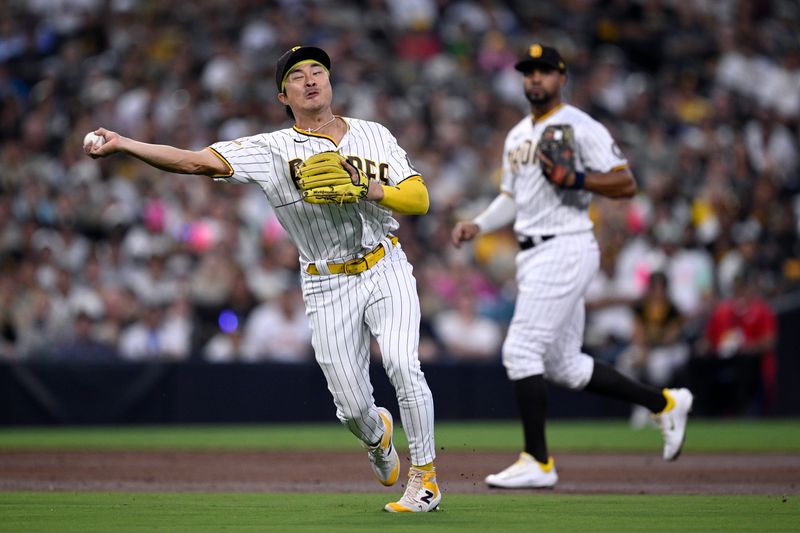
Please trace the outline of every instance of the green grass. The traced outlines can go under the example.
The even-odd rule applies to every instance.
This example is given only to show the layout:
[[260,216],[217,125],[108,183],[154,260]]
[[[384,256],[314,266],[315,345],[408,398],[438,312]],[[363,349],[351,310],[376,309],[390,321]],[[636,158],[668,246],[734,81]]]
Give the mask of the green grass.
[[[5,428],[0,429],[0,449],[131,449],[136,450],[159,449],[212,450],[217,449],[240,450],[303,450],[320,449],[351,451],[355,449],[355,438],[339,424],[286,424],[239,426],[165,426]],[[690,420],[685,451],[691,452],[800,452],[800,420],[701,420]],[[624,452],[651,451],[661,447],[661,435],[656,429],[631,430],[624,421],[555,421],[548,424],[548,438],[552,449],[560,451],[613,451]],[[494,422],[449,422],[437,424],[437,446],[449,451],[517,451],[522,445],[522,432],[517,422]],[[395,443],[402,449],[406,439],[400,428]]]
[[0,531],[49,532],[114,532],[167,531],[171,532],[269,531],[421,531],[447,532],[452,531],[713,531],[796,531],[800,516],[797,498],[776,496],[595,496],[536,494],[492,495],[445,495],[441,512],[418,515],[394,515],[380,511],[388,495],[373,494],[129,493],[39,493],[13,492],[0,494]]

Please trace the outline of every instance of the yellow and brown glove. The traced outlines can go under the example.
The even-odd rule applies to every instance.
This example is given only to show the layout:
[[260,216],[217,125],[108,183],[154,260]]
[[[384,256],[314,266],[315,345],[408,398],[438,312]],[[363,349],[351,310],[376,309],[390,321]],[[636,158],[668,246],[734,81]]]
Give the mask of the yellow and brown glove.
[[369,187],[369,178],[360,170],[352,165],[338,152],[328,151],[312,155],[298,166],[298,185],[302,192],[304,201],[315,204],[333,204],[354,203],[366,197]]

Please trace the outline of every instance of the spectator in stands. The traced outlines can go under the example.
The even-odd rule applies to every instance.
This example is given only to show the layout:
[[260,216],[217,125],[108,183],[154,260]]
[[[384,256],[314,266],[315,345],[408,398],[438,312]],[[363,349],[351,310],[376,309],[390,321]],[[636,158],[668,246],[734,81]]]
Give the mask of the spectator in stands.
[[[617,251],[610,238],[600,239],[600,245],[603,252],[600,259],[600,268],[589,286],[585,295],[586,311],[586,325],[584,335],[584,348],[595,358],[614,365],[620,353],[629,345],[634,329],[634,316],[631,308],[636,299],[631,293],[626,292],[615,271]],[[615,234],[618,240],[622,233],[617,230]]]
[[50,360],[56,362],[86,363],[113,362],[118,358],[116,349],[113,345],[97,338],[93,330],[95,320],[87,312],[79,312],[74,321],[72,335],[50,353]]
[[185,359],[188,354],[188,336],[184,328],[172,321],[165,320],[166,309],[164,304],[149,304],[144,308],[142,317],[122,331],[119,341],[119,351],[122,358],[129,361],[178,360]]
[[774,352],[777,330],[776,316],[768,303],[758,295],[757,274],[751,270],[746,270],[735,277],[733,294],[730,298],[721,300],[714,308],[706,325],[704,335],[698,343],[697,350],[698,357],[693,364],[692,374],[698,381],[700,396],[705,396],[700,405],[706,405],[709,414],[720,415],[757,414],[766,410],[773,400],[776,374],[776,365]]
[[145,267],[133,270],[128,280],[129,287],[133,290],[138,300],[146,304],[166,304],[176,299],[180,291],[180,284],[176,276],[167,271],[165,256],[153,255],[146,260]]
[[17,335],[17,328],[12,311],[14,300],[15,300],[11,277],[6,275],[0,275],[0,361],[13,359],[16,354],[15,347]]
[[65,325],[65,315],[59,311],[54,311],[51,301],[46,291],[36,288],[25,292],[23,297],[18,299],[13,309],[14,317],[14,322],[17,326],[16,340],[14,351],[17,359],[23,360],[30,359],[40,359],[49,357],[51,350],[55,348],[53,340],[63,333]]
[[437,315],[433,324],[436,336],[443,344],[448,354],[457,360],[481,360],[485,361],[498,360],[500,356],[500,347],[503,340],[503,332],[497,323],[476,313],[476,304],[475,299],[470,289],[461,288],[456,296],[454,308],[445,310]]
[[669,298],[687,320],[700,318],[706,315],[712,302],[714,287],[713,260],[706,250],[698,246],[695,240],[693,227],[689,224],[683,225],[674,221],[662,223],[655,229],[663,255],[663,270],[668,280]]
[[265,245],[262,250],[259,261],[246,271],[245,275],[248,288],[252,294],[262,301],[276,297],[286,289],[292,283],[295,273],[288,270],[282,267],[277,256],[281,248]]
[[163,354],[166,359],[180,361],[188,359],[191,355],[191,341],[194,331],[195,318],[193,314],[193,308],[185,294],[179,294],[175,299],[169,302],[166,308],[162,327],[163,343]]
[[753,266],[757,264],[759,247],[758,242],[761,231],[760,224],[754,219],[735,225],[732,230],[735,247],[724,254],[717,266],[717,284],[720,295],[724,298],[729,298],[733,295],[734,280],[743,274],[748,265]]
[[[232,321],[223,330],[221,325],[221,330],[213,335],[202,349],[203,360],[212,363],[224,363],[240,361],[244,361],[243,342],[242,330],[235,315],[225,316],[222,320]],[[236,323],[232,322],[236,319]]]
[[784,126],[777,115],[769,109],[763,109],[745,124],[744,139],[750,164],[760,174],[771,174],[782,180],[793,178],[800,158],[796,136],[789,129]]
[[[647,291],[641,300],[633,306],[634,316],[634,328],[630,346],[621,354],[617,362],[617,368],[624,373],[644,382],[659,388],[668,388],[675,385],[675,376],[682,369],[689,359],[689,348],[681,337],[683,321],[681,314],[669,297],[667,276],[662,272],[655,272],[650,275]],[[635,405],[631,415],[631,426],[642,427],[650,420],[650,411]]]
[[264,302],[253,310],[245,325],[242,347],[243,358],[248,361],[274,361],[290,363],[308,362],[312,360],[311,334],[300,290],[296,284],[287,288],[273,301]]

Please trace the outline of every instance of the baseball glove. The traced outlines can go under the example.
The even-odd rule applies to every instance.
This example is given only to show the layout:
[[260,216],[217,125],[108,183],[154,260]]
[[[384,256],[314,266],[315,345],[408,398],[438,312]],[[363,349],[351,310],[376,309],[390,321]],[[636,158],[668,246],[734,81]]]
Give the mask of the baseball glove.
[[338,152],[328,151],[312,155],[298,166],[298,185],[302,192],[304,201],[315,204],[334,204],[353,203],[366,197],[369,187],[369,179],[363,172],[352,165]]
[[549,125],[544,130],[537,146],[537,154],[543,174],[551,183],[564,188],[573,188],[576,178],[576,171],[574,154],[575,150],[575,140],[572,125]]

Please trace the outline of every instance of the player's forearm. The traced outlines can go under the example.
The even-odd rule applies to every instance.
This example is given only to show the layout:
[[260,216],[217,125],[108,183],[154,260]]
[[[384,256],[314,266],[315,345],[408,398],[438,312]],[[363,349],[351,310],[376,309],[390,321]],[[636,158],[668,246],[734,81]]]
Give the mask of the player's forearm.
[[121,138],[119,146],[121,151],[139,159],[152,166],[165,171],[184,174],[212,175],[219,174],[215,165],[217,158],[205,151],[198,152],[182,149],[167,145],[161,145],[146,143],[128,138]]
[[501,192],[490,204],[490,205],[472,221],[479,226],[480,233],[489,233],[497,230],[513,222],[516,217],[516,206],[513,198],[507,193]]
[[634,177],[628,168],[618,170],[605,173],[586,172],[583,189],[604,196],[611,198],[631,198],[636,192],[637,187]]
[[429,206],[429,197],[427,189],[421,177],[417,176],[407,179],[396,186],[382,185],[382,198],[376,200],[379,204],[399,214],[412,215],[422,215],[428,212]]

